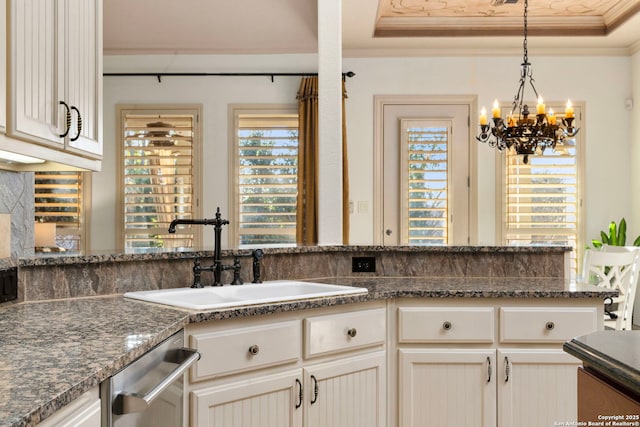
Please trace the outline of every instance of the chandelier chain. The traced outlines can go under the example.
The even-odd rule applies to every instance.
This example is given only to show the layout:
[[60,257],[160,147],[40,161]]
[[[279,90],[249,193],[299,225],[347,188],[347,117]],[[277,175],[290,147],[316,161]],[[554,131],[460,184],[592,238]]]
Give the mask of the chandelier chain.
[[528,63],[528,50],[527,45],[528,27],[527,23],[528,11],[528,0],[525,0],[524,5],[524,30],[523,49],[524,53],[523,60],[524,63]]

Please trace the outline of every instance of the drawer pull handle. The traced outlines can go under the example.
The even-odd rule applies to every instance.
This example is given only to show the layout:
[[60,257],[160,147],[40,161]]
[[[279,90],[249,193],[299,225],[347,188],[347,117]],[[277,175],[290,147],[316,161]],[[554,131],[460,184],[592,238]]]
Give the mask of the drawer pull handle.
[[318,397],[319,391],[317,378],[313,375],[310,376],[314,384],[313,391],[313,397],[311,401],[310,402],[312,405],[316,403]]
[[510,373],[510,363],[508,357],[506,357],[504,358],[505,370],[505,378],[504,382],[506,383],[509,381]]
[[297,384],[299,388],[299,392],[298,397],[299,399],[295,406],[296,409],[300,408],[302,406],[303,400],[303,387],[301,382],[297,377],[296,380],[296,384]]
[[357,335],[357,331],[356,328],[349,328],[347,331],[347,335],[352,338],[353,338]]
[[552,321],[548,322],[545,325],[546,330],[550,331],[554,329],[555,327],[555,326],[554,322],[550,322]]
[[444,330],[450,330],[452,327],[452,323],[448,321],[445,321],[442,326]]
[[488,369],[488,376],[487,383],[489,383],[491,382],[492,374],[492,368],[491,361],[490,357],[487,356],[486,361],[487,359]]
[[260,350],[258,345],[253,345],[249,347],[248,351],[250,355],[254,356],[258,354]]

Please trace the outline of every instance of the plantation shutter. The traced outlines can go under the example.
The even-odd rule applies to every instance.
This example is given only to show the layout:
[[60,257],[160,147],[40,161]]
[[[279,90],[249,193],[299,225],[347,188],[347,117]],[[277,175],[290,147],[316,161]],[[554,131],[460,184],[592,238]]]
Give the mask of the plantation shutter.
[[[564,142],[565,146],[554,151],[547,149],[543,155],[529,156],[529,164],[524,164],[522,156],[511,153],[506,153],[506,195],[506,243],[510,245],[558,245],[578,248],[578,210],[579,206],[578,185],[578,160],[575,139]],[[576,251],[573,250],[571,266],[574,272],[576,271]]]
[[124,218],[125,250],[135,249],[193,247],[194,235],[190,227],[180,226],[174,234],[168,234],[168,229],[171,221],[177,218],[192,219],[194,211],[194,127],[196,118],[195,114],[148,114],[126,113],[123,118],[124,141],[123,148]]
[[72,251],[77,251],[81,249],[82,221],[83,176],[82,172],[67,172],[52,171],[48,172],[35,172],[34,176],[35,184],[35,221],[56,224],[56,245]]
[[238,175],[238,236],[240,245],[296,244],[296,211],[298,172],[298,114],[263,114],[242,114],[238,115],[237,134]]
[[448,243],[449,233],[449,218],[450,158],[451,122],[444,120],[422,120],[402,119],[401,124],[402,139],[401,166],[401,238],[402,244],[417,245],[440,245]]

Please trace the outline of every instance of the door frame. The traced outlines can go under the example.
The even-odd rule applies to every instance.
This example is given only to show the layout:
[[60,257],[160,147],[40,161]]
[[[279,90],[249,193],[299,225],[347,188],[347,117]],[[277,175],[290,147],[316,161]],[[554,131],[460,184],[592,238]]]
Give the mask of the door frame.
[[373,222],[374,229],[373,236],[374,245],[383,245],[383,178],[384,162],[383,155],[384,107],[390,105],[429,105],[433,104],[464,105],[468,106],[470,112],[469,123],[470,130],[469,135],[469,228],[470,244],[477,244],[477,144],[473,143],[473,133],[471,129],[477,128],[477,95],[374,95],[374,171],[379,173],[374,173]]

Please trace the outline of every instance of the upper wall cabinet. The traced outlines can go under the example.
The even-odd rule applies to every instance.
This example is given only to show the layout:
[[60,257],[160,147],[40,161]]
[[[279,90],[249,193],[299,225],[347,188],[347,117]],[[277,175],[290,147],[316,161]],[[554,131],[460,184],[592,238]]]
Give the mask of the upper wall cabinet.
[[[7,91],[8,95],[6,133],[8,137],[29,142],[50,150],[36,150],[43,158],[82,167],[97,164],[83,159],[100,160],[102,152],[102,0],[4,0],[8,2],[7,31],[9,41],[7,56]],[[56,151],[64,154],[64,158],[55,155]],[[34,155],[33,151],[21,154]]]

